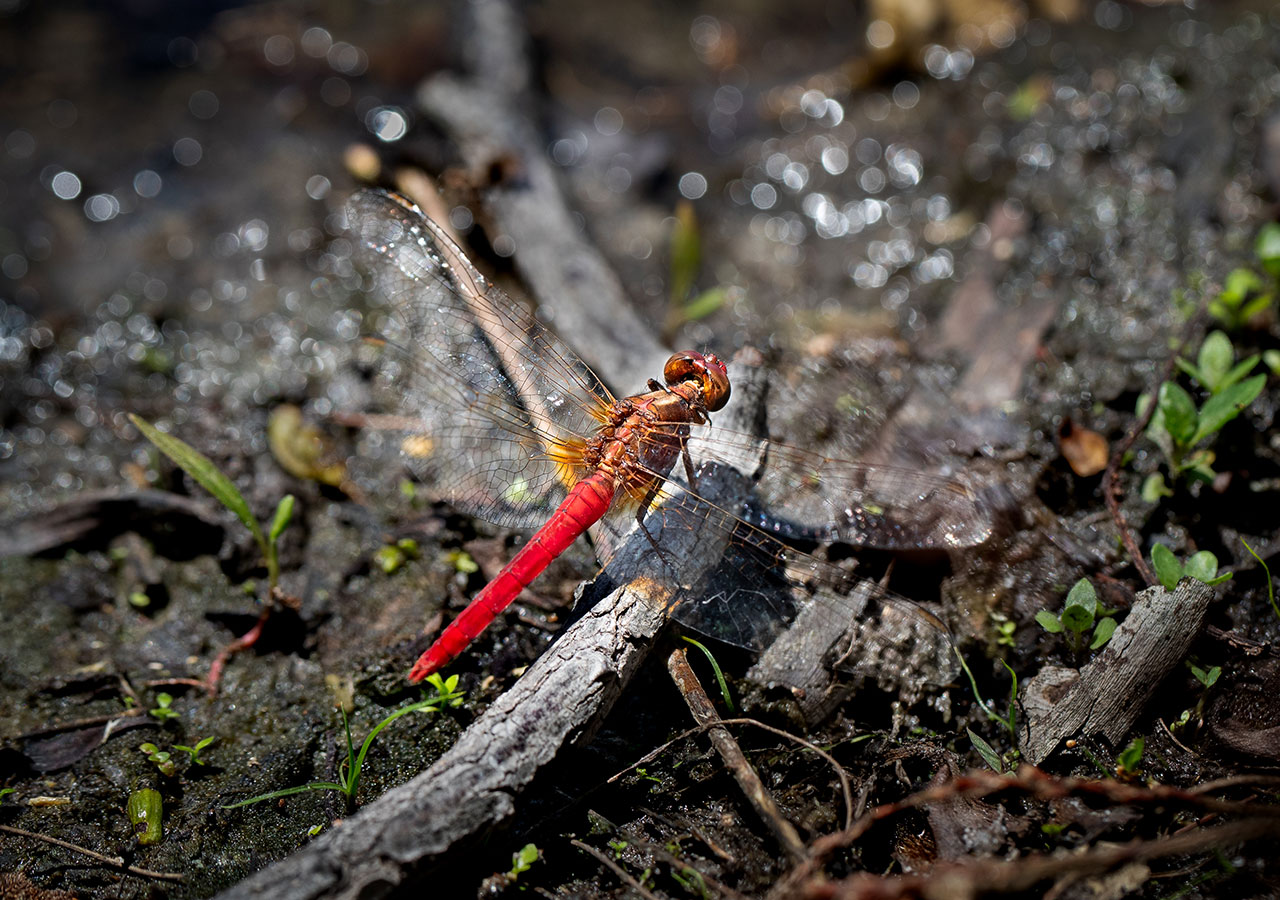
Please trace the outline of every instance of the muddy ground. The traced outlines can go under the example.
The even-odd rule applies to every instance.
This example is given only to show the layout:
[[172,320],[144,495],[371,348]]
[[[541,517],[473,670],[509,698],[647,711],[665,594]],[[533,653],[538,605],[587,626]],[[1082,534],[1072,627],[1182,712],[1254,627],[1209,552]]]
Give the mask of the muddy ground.
[[[1277,558],[1277,283],[1256,243],[1280,199],[1280,8],[1271,4],[1011,3],[720,5],[420,4],[379,2],[8,5],[0,10],[0,581],[0,895],[101,897],[470,894],[535,890],[549,896],[957,896],[964,892],[1108,896],[1274,896],[1280,611],[1267,570]],[[391,446],[357,425],[386,407],[363,351],[379,298],[360,292],[341,210],[361,185],[410,187],[429,174],[476,264],[559,331],[620,395],[658,373],[632,364],[680,347],[758,353],[771,377],[758,417],[771,435],[810,450],[958,478],[979,494],[990,538],[951,552],[866,553],[860,570],[944,618],[972,672],[929,685],[914,674],[853,680],[830,701],[750,680],[751,655],[716,643],[736,709],[731,713],[698,653],[692,659],[722,716],[746,715],[822,749],[752,725],[728,726],[777,807],[757,813],[689,712],[666,667],[673,631],[612,682],[617,699],[469,833],[432,844],[432,821],[401,835],[377,798],[437,791],[458,769],[430,769],[566,628],[575,592],[597,569],[582,540],[455,663],[462,703],[398,718],[371,744],[354,802],[324,790],[228,809],[254,795],[341,777],[344,709],[357,743],[397,707],[432,695],[404,680],[413,659],[519,547],[524,533],[471,518],[444,500],[450,486],[410,477]],[[1139,397],[1172,380],[1201,408],[1209,393],[1171,360],[1195,357],[1215,329],[1265,383],[1241,414],[1199,441],[1213,456],[1182,475],[1138,414]],[[214,693],[208,679],[221,652],[260,622],[270,576],[249,529],[139,435],[129,413],[159,424],[213,460],[264,522],[287,493],[297,504],[279,543],[279,591],[255,645],[227,657]],[[1120,625],[1111,647],[1076,647],[1037,623],[1084,577]],[[559,220],[619,277],[618,305],[533,250]],[[1233,578],[1206,590],[1145,594],[1156,544],[1181,561],[1208,550]],[[161,798],[163,836],[144,843],[127,807],[147,789]],[[541,691],[508,715],[532,734],[568,697]],[[690,265],[673,271],[671,235],[694,220],[701,238]],[[512,854],[531,844],[539,857],[522,869]]]

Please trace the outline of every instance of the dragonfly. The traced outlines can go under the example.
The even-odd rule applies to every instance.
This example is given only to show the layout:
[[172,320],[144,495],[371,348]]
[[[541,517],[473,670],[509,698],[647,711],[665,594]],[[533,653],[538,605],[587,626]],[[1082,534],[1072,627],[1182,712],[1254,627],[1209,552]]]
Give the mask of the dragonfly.
[[[854,574],[850,566],[805,552],[780,535],[800,534],[808,541],[890,549],[952,550],[978,545],[992,534],[992,515],[976,493],[958,481],[924,472],[836,459],[711,423],[732,395],[728,365],[712,352],[682,351],[670,355],[660,380],[649,379],[645,391],[619,398],[553,331],[482,276],[445,230],[399,194],[366,188],[352,195],[345,209],[356,263],[364,272],[366,292],[382,309],[378,346],[381,377],[395,394],[400,409],[384,420],[399,433],[399,445],[410,469],[455,508],[504,527],[538,530],[416,661],[407,677],[416,683],[451,663],[554,559],[591,528],[604,529],[596,552],[607,571],[617,536],[643,528],[653,546],[653,570],[669,569],[659,537],[674,528],[723,534],[724,553],[700,582],[676,578],[666,595],[673,617],[719,639],[758,651],[787,625],[820,617],[866,637],[869,619],[885,634],[873,639],[880,647],[935,642],[936,658],[950,658],[947,627],[924,610]],[[726,504],[698,492],[706,470],[725,465],[746,473],[751,497]],[[854,670],[866,660],[848,641],[831,655]]]

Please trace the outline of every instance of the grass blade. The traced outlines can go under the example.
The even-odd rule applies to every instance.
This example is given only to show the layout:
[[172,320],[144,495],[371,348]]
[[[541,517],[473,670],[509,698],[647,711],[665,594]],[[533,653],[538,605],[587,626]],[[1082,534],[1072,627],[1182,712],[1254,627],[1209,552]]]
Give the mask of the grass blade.
[[260,527],[238,489],[208,458],[180,439],[160,431],[137,415],[130,414],[129,419],[147,439],[234,514],[250,530],[265,556],[267,552],[267,544]]

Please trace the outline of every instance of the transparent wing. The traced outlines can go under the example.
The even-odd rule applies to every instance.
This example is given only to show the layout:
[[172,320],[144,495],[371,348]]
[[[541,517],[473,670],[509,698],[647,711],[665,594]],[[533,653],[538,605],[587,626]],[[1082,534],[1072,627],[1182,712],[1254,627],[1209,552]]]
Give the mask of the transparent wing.
[[[676,532],[723,533],[723,553],[699,569],[683,568],[664,559],[657,549],[650,564],[679,582],[668,586],[672,618],[710,637],[749,650],[793,657],[789,666],[797,672],[826,665],[872,677],[886,684],[907,681],[945,683],[956,675],[950,632],[942,621],[923,608],[854,573],[848,566],[826,561],[787,545],[746,521],[741,514],[751,504],[749,479],[728,495],[729,501],[717,503],[689,489],[681,478],[669,478],[645,519],[644,526],[656,539]],[[701,488],[709,471],[725,467],[702,466],[697,479]],[[789,662],[773,659],[770,671],[785,670]]]
[[726,461],[736,465],[753,479],[758,502],[743,517],[766,532],[824,542],[841,541],[852,545],[894,549],[948,549],[978,545],[990,537],[993,529],[993,512],[973,491],[953,479],[886,465],[870,465],[829,457],[719,428],[706,428],[689,442],[695,461]]
[[526,528],[541,525],[579,475],[582,444],[597,430],[614,397],[566,345],[496,287],[487,283],[445,233],[402,197],[378,191],[360,191],[347,204],[348,225],[355,238],[354,260],[369,274],[371,296],[384,305],[375,348],[382,383],[390,388],[397,415],[374,418],[376,423],[399,433],[410,468],[460,509],[505,526]]

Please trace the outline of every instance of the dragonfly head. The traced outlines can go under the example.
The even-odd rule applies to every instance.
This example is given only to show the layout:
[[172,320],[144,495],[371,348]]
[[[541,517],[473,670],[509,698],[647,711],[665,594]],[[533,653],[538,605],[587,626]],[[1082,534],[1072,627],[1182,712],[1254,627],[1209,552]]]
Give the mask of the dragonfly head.
[[722,409],[730,397],[731,388],[725,363],[712,353],[703,354],[695,351],[682,351],[670,356],[664,367],[664,378],[668,386],[672,387],[685,382],[695,382],[701,393],[706,409],[712,412]]

